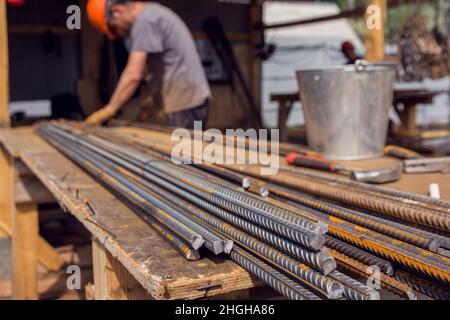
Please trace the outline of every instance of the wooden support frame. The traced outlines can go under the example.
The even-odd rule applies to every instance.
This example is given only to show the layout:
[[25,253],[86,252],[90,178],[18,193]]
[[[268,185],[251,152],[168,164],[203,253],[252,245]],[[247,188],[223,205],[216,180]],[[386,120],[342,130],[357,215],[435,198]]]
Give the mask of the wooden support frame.
[[9,97],[9,63],[8,40],[7,25],[6,4],[6,0],[0,0],[0,127],[10,127]]
[[22,300],[27,299],[35,300],[38,299],[37,275],[38,249],[38,210],[36,204],[26,204],[17,206],[13,221],[12,253],[13,269],[13,299],[18,299]]
[[152,300],[151,296],[123,266],[120,262],[111,255],[99,241],[94,239],[92,242],[93,268],[94,283],[93,296],[94,300]]
[[248,56],[249,61],[248,65],[249,71],[249,87],[254,100],[257,106],[261,109],[261,83],[262,67],[261,60],[258,56],[258,51],[257,46],[262,44],[263,38],[263,30],[253,28],[254,25],[262,24],[263,6],[260,0],[252,0],[250,7],[250,39],[249,58]]
[[386,18],[386,0],[368,0],[365,17],[365,24],[366,28],[365,41],[366,54],[365,59],[371,62],[382,61],[384,58],[384,45],[385,43],[384,34]]
[[37,264],[39,262],[50,271],[57,271],[62,267],[63,261],[58,254],[48,242],[39,236],[37,202],[33,200],[32,193],[29,198],[24,197],[27,201],[16,202],[16,190],[17,180],[22,179],[16,173],[15,164],[17,163],[4,147],[0,145],[0,189],[0,236],[7,236],[11,237],[11,242],[13,273],[12,279],[13,285],[13,299],[38,299],[37,274]]

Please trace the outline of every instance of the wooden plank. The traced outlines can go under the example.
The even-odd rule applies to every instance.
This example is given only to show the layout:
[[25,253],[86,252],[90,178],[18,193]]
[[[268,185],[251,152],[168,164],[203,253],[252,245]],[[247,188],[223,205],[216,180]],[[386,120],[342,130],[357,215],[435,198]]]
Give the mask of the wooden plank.
[[15,158],[19,158],[22,150],[42,152],[53,150],[44,140],[34,133],[34,127],[22,127],[11,130],[12,129],[0,129],[0,144],[2,144],[11,157]]
[[[192,299],[221,294],[241,289],[252,287],[260,284],[243,269],[225,257],[208,256],[199,261],[187,261],[178,254],[175,250],[156,234],[151,228],[111,194],[75,165],[49,146],[41,151],[35,150],[21,152],[21,158],[33,172],[53,194],[58,201],[66,210],[71,212],[94,236],[119,263],[123,265],[137,282],[156,299],[180,299],[187,298]],[[34,148],[23,143],[22,150],[29,150]],[[28,137],[29,141],[33,141],[33,137]],[[33,134],[30,130],[27,135]]]
[[151,296],[131,275],[122,265],[119,261],[112,256],[103,246],[99,241],[93,239],[92,244],[93,263],[94,275],[94,296],[96,300],[146,300],[151,299]]
[[21,160],[16,158],[14,161],[15,174],[16,178],[31,176],[35,176],[34,175],[25,164]]
[[[80,34],[81,40],[81,78],[77,84],[77,90],[81,105],[85,114],[88,115],[99,109],[102,105],[100,94],[100,83],[101,57],[101,52],[104,39],[102,35],[94,29],[94,27],[89,23],[87,15],[82,15],[82,23],[83,27]],[[81,7],[85,8],[88,0],[81,0],[80,3]]]
[[54,197],[40,181],[40,180],[33,176],[29,176],[16,179],[15,188],[15,203],[18,204],[28,204],[26,203],[43,204],[54,203],[55,201]]
[[[386,15],[386,0],[367,0],[367,8],[365,17],[366,27],[365,41],[366,55],[365,59],[372,62],[384,60],[384,35]],[[375,8],[375,11],[371,11],[372,8]]]
[[12,251],[13,277],[13,299],[38,299],[37,276],[37,258],[38,226],[38,211],[36,205],[30,204],[17,206],[13,224]]
[[0,209],[0,223],[3,224],[11,230],[12,230],[12,219],[14,212],[14,169],[12,161],[5,149],[1,145],[0,147]]
[[93,268],[94,290],[94,294],[95,300],[108,300],[108,291],[107,269],[111,268],[108,264],[108,260],[106,256],[106,252],[102,246],[97,240],[92,240],[92,258]]
[[9,99],[9,67],[8,38],[7,25],[6,4],[5,0],[0,0],[0,127],[8,127],[10,124]]
[[[64,263],[63,259],[59,256],[58,252],[43,238],[39,236],[37,241],[38,259],[39,263],[49,271],[58,271],[62,267]],[[0,221],[0,237],[12,237],[12,229]]]
[[250,90],[256,105],[261,110],[261,87],[262,83],[261,78],[261,73],[262,64],[258,54],[259,49],[256,48],[263,42],[263,31],[252,27],[258,24],[262,24],[262,11],[263,13],[262,5],[259,0],[252,0],[250,6],[250,15],[249,19],[250,29],[250,45],[248,59],[249,85]]
[[38,256],[38,260],[47,270],[56,272],[60,270],[64,264],[64,260],[60,256],[58,252],[44,239],[40,235],[38,238],[37,244]]

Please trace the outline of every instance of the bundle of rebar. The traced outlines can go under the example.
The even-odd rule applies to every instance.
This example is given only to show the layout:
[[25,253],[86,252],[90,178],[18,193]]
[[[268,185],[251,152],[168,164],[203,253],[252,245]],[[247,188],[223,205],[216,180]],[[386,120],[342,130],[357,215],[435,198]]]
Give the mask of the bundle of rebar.
[[371,285],[375,277],[380,285],[403,298],[412,299],[417,292],[432,298],[441,298],[450,283],[450,259],[444,255],[449,248],[449,203],[443,200],[435,201],[426,197],[329,177],[312,171],[283,169],[275,176],[261,176],[256,166],[220,165],[205,163],[198,165],[174,165],[170,157],[170,146],[103,128],[89,128],[70,123],[53,122],[39,124],[37,132],[59,150],[100,181],[185,257],[190,260],[200,259],[199,247],[204,247],[213,254],[224,254],[289,299],[379,299],[378,287]]

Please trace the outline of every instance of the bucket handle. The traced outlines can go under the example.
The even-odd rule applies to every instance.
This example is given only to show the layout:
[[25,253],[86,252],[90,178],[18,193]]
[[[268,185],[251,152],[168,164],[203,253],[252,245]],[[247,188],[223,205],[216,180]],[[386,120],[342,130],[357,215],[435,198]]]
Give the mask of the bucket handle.
[[357,59],[354,64],[355,66],[355,70],[358,71],[363,71],[367,70],[368,64],[368,62],[366,60],[362,59]]

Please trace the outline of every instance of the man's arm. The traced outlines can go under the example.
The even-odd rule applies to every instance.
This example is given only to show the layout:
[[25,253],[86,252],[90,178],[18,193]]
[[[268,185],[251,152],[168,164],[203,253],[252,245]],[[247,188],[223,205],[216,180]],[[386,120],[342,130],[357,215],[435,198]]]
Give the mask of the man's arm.
[[147,59],[147,53],[142,51],[132,51],[129,56],[127,64],[121,75],[117,86],[106,108],[110,109],[111,112],[116,113],[133,95],[137,89],[141,81]]
[[121,75],[116,88],[108,104],[102,109],[91,115],[86,121],[89,124],[97,125],[102,123],[112,117],[133,95],[137,89],[142,79],[142,74],[143,74],[147,59],[147,53],[143,51],[132,51],[129,56],[127,64]]

